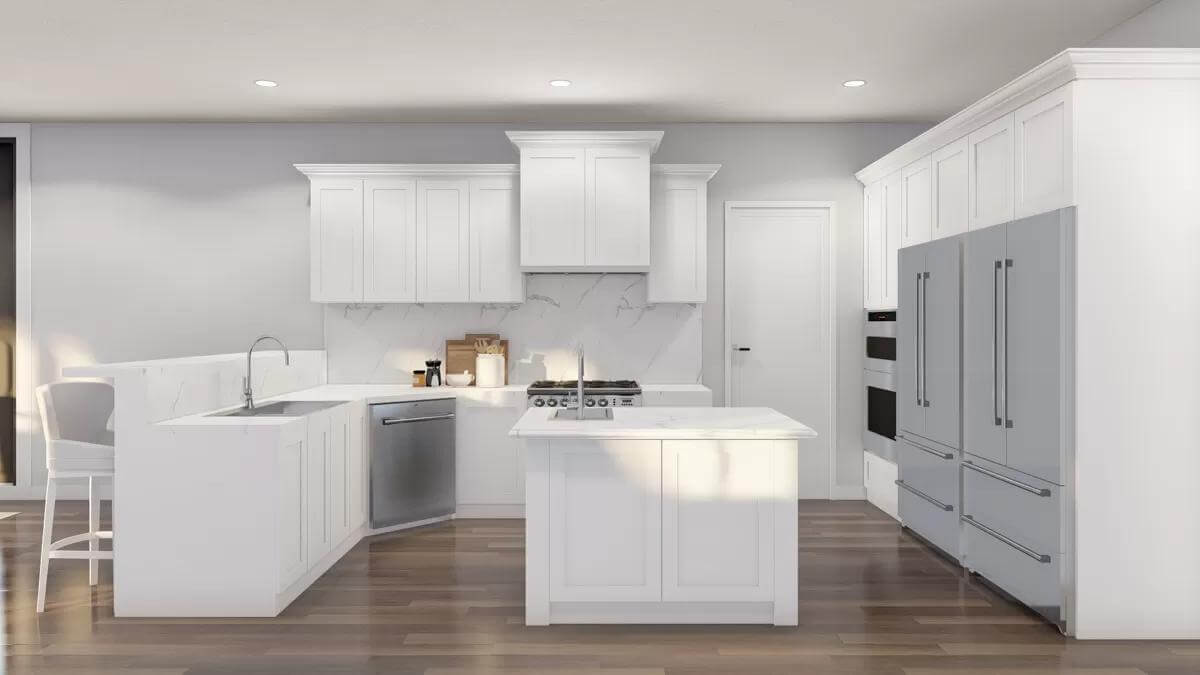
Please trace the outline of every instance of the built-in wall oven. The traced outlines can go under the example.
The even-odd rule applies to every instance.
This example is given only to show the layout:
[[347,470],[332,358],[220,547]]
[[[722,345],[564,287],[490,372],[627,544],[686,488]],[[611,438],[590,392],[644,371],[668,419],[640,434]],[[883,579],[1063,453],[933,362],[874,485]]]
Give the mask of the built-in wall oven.
[[865,312],[864,331],[865,344],[864,357],[864,415],[863,444],[865,450],[895,463],[896,411],[896,392],[895,377],[897,348],[896,343],[896,310],[883,311],[869,311]]

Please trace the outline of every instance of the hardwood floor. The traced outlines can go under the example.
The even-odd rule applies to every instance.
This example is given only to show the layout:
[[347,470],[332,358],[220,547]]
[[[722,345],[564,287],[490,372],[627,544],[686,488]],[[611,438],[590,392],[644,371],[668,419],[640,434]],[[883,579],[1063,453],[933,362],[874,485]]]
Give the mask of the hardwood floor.
[[[557,626],[533,628],[523,626],[523,522],[516,520],[467,520],[364,541],[276,619],[113,619],[111,603],[111,567],[102,563],[101,586],[90,590],[83,561],[56,561],[51,567],[46,614],[34,613],[41,504],[7,502],[0,509],[22,513],[0,521],[3,573],[5,668],[8,673],[127,673],[145,675],[220,673],[346,673],[644,675],[863,673],[898,675],[1038,675],[1060,673],[1099,675],[1178,675],[1200,673],[1200,642],[1079,642],[1065,639],[1026,611],[992,593],[902,531],[894,521],[864,502],[803,502],[800,507],[800,628],[750,627]],[[87,527],[83,502],[59,502],[59,536]]]

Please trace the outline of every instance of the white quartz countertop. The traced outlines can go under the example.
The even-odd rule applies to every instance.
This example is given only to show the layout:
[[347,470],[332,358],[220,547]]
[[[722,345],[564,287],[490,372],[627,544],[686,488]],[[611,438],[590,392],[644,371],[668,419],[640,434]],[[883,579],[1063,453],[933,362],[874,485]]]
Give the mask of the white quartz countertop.
[[[414,387],[410,385],[384,384],[327,384],[262,399],[256,399],[257,406],[285,400],[316,401],[363,401],[368,404],[427,400],[441,398],[455,398],[487,405],[496,405],[505,403],[523,405],[527,384],[511,385],[495,388],[465,387]],[[286,424],[295,420],[297,416],[238,417],[214,415],[214,413],[238,408],[234,406],[171,419],[158,423],[164,426],[236,426],[272,426]],[[675,392],[686,391],[709,392],[703,385],[651,385],[641,385],[644,392],[666,391]]]
[[760,407],[621,407],[613,409],[613,420],[553,420],[554,409],[530,408],[510,431],[510,435],[523,438],[606,439],[793,439],[816,437],[816,431],[770,408]]

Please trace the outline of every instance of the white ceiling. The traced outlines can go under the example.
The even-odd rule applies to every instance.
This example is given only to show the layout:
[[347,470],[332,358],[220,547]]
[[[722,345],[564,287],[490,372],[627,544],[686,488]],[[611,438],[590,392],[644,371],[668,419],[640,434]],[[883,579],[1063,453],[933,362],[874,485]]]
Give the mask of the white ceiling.
[[[296,120],[604,122],[731,121],[937,121],[1064,48],[1082,45],[1151,4],[1153,0],[70,0],[20,0],[0,9],[0,119],[16,121],[65,120]],[[846,89],[840,83],[853,77],[869,80],[866,88]],[[546,82],[557,77],[574,81],[571,88],[550,88]],[[278,88],[265,89],[252,84],[261,77],[279,81]]]

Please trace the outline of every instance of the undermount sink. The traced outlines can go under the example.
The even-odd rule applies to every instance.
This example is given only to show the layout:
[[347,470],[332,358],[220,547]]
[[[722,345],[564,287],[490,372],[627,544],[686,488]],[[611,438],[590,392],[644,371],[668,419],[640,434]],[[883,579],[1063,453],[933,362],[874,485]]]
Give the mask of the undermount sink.
[[257,406],[251,409],[243,408],[209,414],[213,416],[253,417],[264,416],[303,416],[314,412],[346,403],[348,401],[278,401]]
[[[582,421],[607,420],[613,420],[613,412],[611,408],[584,408]],[[580,421],[577,408],[556,410],[551,419],[565,421]]]

